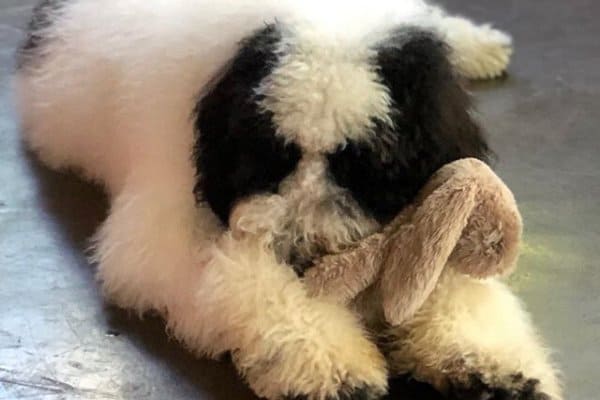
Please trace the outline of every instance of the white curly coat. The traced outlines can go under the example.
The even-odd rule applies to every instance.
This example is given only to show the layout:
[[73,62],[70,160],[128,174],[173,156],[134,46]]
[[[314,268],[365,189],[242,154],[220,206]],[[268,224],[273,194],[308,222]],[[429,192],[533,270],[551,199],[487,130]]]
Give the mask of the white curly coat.
[[[460,17],[451,17],[416,0],[322,1],[212,0],[68,0],[43,35],[52,39],[44,49],[43,57],[18,71],[15,82],[25,141],[52,168],[75,168],[88,178],[103,183],[111,198],[111,213],[94,238],[98,277],[108,300],[139,313],[155,309],[163,314],[171,331],[194,352],[212,357],[231,350],[237,367],[257,394],[273,400],[285,395],[305,394],[309,399],[337,398],[346,391],[367,386],[374,394],[386,391],[388,364],[353,311],[309,296],[292,270],[281,265],[260,239],[237,239],[223,229],[208,207],[196,204],[192,192],[196,177],[190,158],[194,131],[190,115],[199,91],[233,55],[239,40],[267,21],[280,20],[308,38],[317,36],[341,52],[363,48],[366,39],[399,24],[416,24],[439,31],[453,48],[452,59],[459,72],[470,78],[495,77],[505,69],[511,52],[509,37],[487,26],[477,26]],[[488,383],[510,385],[511,375],[517,372],[541,380],[541,388],[555,400],[562,399],[555,372],[521,305],[503,284],[497,281],[474,281],[461,275],[447,275],[418,315],[397,332],[400,350],[391,354],[389,368],[394,372],[411,372],[443,389],[444,377],[453,375],[452,362],[465,357]],[[380,88],[369,88],[368,71],[347,70],[344,80],[356,83],[351,90],[368,93],[360,104],[348,104],[344,93],[333,95],[337,105],[349,111],[349,123],[361,123],[361,109],[385,106]],[[337,139],[333,136],[319,142],[298,125],[307,122],[292,119],[284,104],[266,104],[291,130],[302,134],[307,146],[329,146]],[[309,93],[324,89],[300,76],[291,87],[273,85],[281,96],[299,101]],[[263,221],[278,210],[276,206],[248,216],[246,222]],[[366,221],[358,227],[366,233],[377,228]]]

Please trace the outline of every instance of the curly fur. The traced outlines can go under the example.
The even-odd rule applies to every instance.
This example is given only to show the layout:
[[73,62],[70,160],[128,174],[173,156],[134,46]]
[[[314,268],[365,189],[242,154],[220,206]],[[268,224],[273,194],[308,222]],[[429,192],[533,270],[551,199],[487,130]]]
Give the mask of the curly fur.
[[[111,213],[95,237],[95,259],[103,291],[111,302],[140,313],[155,310],[163,314],[171,331],[196,353],[213,356],[230,351],[239,370],[257,394],[273,399],[292,395],[308,399],[377,398],[386,391],[387,370],[413,370],[414,360],[429,360],[436,373],[419,375],[424,379],[455,378],[442,362],[459,356],[464,337],[471,339],[463,349],[477,353],[479,363],[471,368],[487,376],[494,375],[489,356],[514,371],[517,360],[541,366],[523,371],[541,382],[542,387],[552,387],[554,381],[534,339],[519,347],[516,340],[507,354],[472,337],[479,325],[465,331],[432,328],[436,336],[427,335],[429,322],[467,318],[457,309],[446,309],[444,304],[455,304],[463,292],[504,293],[497,301],[509,324],[516,318],[513,334],[530,330],[513,298],[500,283],[451,285],[437,291],[410,333],[424,346],[396,354],[386,362],[363,325],[350,309],[310,297],[292,269],[287,266],[297,248],[302,260],[315,250],[330,251],[373,231],[380,221],[352,187],[331,173],[331,160],[325,163],[327,148],[352,149],[351,158],[362,157],[362,139],[377,133],[395,99],[386,68],[368,55],[400,28],[417,26],[447,41],[453,66],[467,78],[496,74],[506,68],[510,50],[497,31],[462,20],[461,30],[452,30],[455,20],[417,1],[375,0],[366,2],[269,0],[250,1],[166,0],[68,0],[47,2],[38,9],[20,55],[20,66],[14,82],[25,142],[52,168],[73,168],[104,185],[111,196]],[[267,35],[263,52],[251,38],[273,25],[286,28],[282,37],[300,40],[301,57],[279,43],[272,52]],[[291,227],[289,237],[273,241],[251,235],[235,238],[225,225],[232,218],[251,226],[266,226],[269,238]],[[284,207],[251,207],[252,212],[235,215],[235,206],[251,198],[260,199],[270,195],[287,200]],[[319,120],[318,108],[303,103],[294,113],[293,102],[313,102],[311,94],[324,97],[317,100],[325,112]],[[300,194],[295,180],[310,182],[313,176],[320,182]],[[340,50],[326,57],[312,48],[316,39],[323,48]],[[191,159],[198,134],[200,151]],[[314,73],[322,70],[326,79],[319,81]],[[251,57],[243,57],[244,50],[257,52]],[[397,332],[398,344],[408,342]],[[482,67],[473,74],[470,64]],[[392,200],[390,210],[402,204]]]

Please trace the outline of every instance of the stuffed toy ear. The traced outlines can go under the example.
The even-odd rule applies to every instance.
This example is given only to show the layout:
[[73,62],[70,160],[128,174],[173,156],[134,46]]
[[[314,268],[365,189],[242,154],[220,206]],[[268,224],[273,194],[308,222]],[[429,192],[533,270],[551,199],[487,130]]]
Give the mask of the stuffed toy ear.
[[500,178],[485,164],[480,161],[472,159],[465,159],[458,167],[468,169],[478,182],[478,193],[476,199],[476,205],[465,229],[456,247],[448,260],[449,267],[456,269],[475,278],[485,278],[491,276],[508,274],[514,269],[518,257],[522,231],[522,220],[513,194]]
[[398,324],[414,314],[433,290],[445,265],[475,278],[483,278],[508,273],[514,269],[518,255],[518,249],[522,233],[522,220],[512,193],[500,178],[484,162],[470,158],[456,161],[441,168],[428,182],[421,192],[409,216],[402,217],[399,224],[392,224],[387,230],[386,240],[382,248],[385,254],[381,284],[385,317],[389,323]]
[[456,246],[475,206],[478,189],[477,180],[466,171],[457,170],[452,172],[445,182],[439,184],[443,179],[432,179],[422,193],[422,202],[412,209],[411,221],[390,225],[385,242],[382,247],[383,255],[383,270],[380,282],[382,294],[384,315],[389,324],[399,325],[417,311],[432,292],[449,258]]
[[509,189],[487,165],[477,159],[462,159],[446,165],[433,175],[412,205],[405,208],[383,231],[366,238],[355,248],[342,253],[326,256],[316,262],[314,267],[308,270],[304,278],[308,293],[314,296],[322,296],[346,305],[365,289],[375,283],[379,284],[385,318],[391,325],[399,325],[417,311],[434,289],[444,268],[450,267],[475,278],[483,278],[509,272],[515,266],[522,229],[522,221],[513,196]]

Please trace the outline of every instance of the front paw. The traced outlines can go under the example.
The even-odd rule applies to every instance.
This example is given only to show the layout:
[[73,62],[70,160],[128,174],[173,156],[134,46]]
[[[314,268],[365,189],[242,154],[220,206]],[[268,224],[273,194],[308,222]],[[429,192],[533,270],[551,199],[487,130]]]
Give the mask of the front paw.
[[277,344],[256,343],[256,347],[235,351],[232,356],[236,366],[255,393],[268,399],[333,400],[373,400],[382,398],[387,393],[387,364],[375,345],[362,335],[351,337],[349,332],[340,331],[338,335],[339,342],[334,344],[319,337],[306,337],[301,334],[294,337],[284,338]]
[[[382,399],[382,396],[386,393],[382,393],[378,387],[363,387],[353,388],[349,387],[347,388],[340,388],[337,393],[327,396],[324,400],[375,400]],[[314,397],[314,395],[308,394],[301,394],[303,395],[289,396],[285,397],[285,400],[305,400],[323,398],[321,397]]]
[[460,381],[450,382],[448,393],[448,398],[452,400],[554,400],[550,395],[541,391],[539,380],[525,377],[522,373],[518,373],[499,379],[497,378],[493,380],[483,378],[481,374],[471,374],[466,381]]

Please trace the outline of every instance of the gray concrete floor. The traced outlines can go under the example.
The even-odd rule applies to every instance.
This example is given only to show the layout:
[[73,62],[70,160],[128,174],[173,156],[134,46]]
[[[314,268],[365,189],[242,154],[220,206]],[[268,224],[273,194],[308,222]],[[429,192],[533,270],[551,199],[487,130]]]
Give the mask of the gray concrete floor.
[[[600,273],[596,265],[600,244],[600,136],[597,128],[600,120],[600,3],[594,0],[479,0],[445,0],[447,7],[483,21],[488,19],[515,35],[516,55],[508,79],[474,86],[481,116],[499,158],[497,170],[515,192],[527,225],[519,272],[509,281],[525,302],[565,372],[568,400],[593,400],[599,398],[600,386]],[[69,175],[48,171],[26,154],[20,144],[8,86],[13,54],[33,0],[0,0],[0,399],[253,399],[227,362],[195,360],[164,334],[160,320],[141,320],[104,306],[93,278],[93,269],[83,257],[87,240],[106,214],[106,204],[101,192]]]

